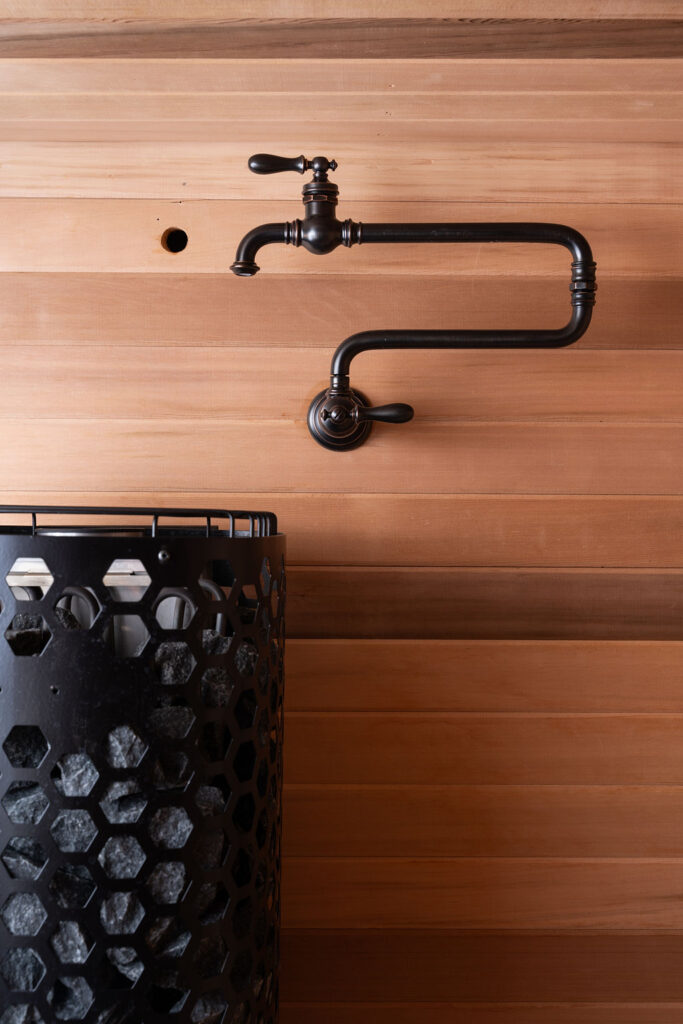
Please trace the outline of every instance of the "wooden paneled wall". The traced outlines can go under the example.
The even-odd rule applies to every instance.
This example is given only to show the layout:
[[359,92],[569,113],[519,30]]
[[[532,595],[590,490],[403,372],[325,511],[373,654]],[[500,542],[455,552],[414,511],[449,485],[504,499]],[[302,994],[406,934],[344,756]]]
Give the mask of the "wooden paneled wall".
[[[683,48],[678,0],[364,0],[106,0],[5,0],[0,5],[0,476],[4,501],[271,506],[289,535],[290,569],[282,1024],[675,1024],[683,1019],[683,347],[681,133]],[[594,327],[567,352],[370,354],[354,363],[355,381],[376,401],[411,401],[418,413],[410,426],[378,428],[366,448],[336,456],[313,445],[304,426],[308,402],[326,381],[331,352],[348,333],[369,328],[558,326],[568,314],[568,261],[561,252],[529,247],[366,247],[321,258],[280,246],[263,250],[259,277],[243,281],[226,272],[241,234],[258,223],[299,216],[299,178],[250,176],[247,156],[263,151],[336,157],[342,216],[363,220],[550,220],[570,223],[591,239],[600,270]],[[170,255],[159,242],[169,226],[188,231],[187,250]]]

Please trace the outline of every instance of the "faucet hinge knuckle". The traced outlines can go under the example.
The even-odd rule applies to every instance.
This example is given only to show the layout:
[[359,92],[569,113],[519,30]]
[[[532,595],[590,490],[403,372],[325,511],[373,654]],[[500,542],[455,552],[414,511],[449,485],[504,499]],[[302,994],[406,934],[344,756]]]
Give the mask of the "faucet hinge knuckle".
[[569,286],[572,306],[593,306],[595,302],[595,294],[597,289],[596,276],[596,263],[591,261],[574,261],[571,265],[571,281]]

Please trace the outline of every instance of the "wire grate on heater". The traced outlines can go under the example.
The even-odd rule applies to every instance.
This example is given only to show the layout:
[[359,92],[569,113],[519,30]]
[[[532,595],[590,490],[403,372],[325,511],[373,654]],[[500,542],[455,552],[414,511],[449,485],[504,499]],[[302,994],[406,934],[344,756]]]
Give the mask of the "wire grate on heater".
[[242,536],[177,529],[122,535],[0,531],[0,723],[0,1024],[35,1024],[68,1021],[100,1024],[277,1024],[285,581],[281,535]]

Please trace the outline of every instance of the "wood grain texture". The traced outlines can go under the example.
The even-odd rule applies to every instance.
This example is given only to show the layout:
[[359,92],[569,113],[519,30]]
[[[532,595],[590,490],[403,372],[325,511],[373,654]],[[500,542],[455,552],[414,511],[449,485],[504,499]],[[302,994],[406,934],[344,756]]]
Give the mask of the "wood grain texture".
[[[306,416],[312,390],[329,372],[330,348],[263,347],[255,360],[253,347],[120,346],[113,361],[110,345],[89,345],[87,360],[82,345],[4,345],[0,347],[4,383],[0,419],[20,418],[27,409],[26,367],[30,365],[30,407],[32,419],[97,419],[106,413],[108,419],[129,420],[141,415],[141,391],[160,421],[200,420],[209,405],[215,420],[259,421],[263,418],[302,421]],[[683,351],[610,351],[568,349],[556,351],[371,352],[353,365],[364,392],[376,400],[400,398],[413,404],[421,421],[453,422],[674,423],[683,421]],[[102,396],[106,390],[107,402],[103,409]]]
[[[166,274],[0,273],[0,343],[40,343],[46,345],[106,343],[158,346],[179,345],[239,345],[257,348],[285,345],[319,348],[323,337],[329,342],[328,356],[320,366],[320,380],[310,379],[310,398],[325,383],[333,350],[346,336],[364,329],[394,329],[413,325],[428,329],[525,327],[530,329],[561,326],[568,317],[568,296],[565,278],[489,278],[466,276],[456,281],[445,277],[412,278],[401,274],[375,278],[359,275],[335,276],[267,274],[265,258],[263,272],[249,282],[229,274]],[[572,349],[599,348],[678,349],[682,347],[680,325],[683,320],[683,290],[680,279],[662,280],[600,279],[597,311],[589,332]],[[231,249],[225,261],[235,258]]]
[[301,931],[284,929],[282,995],[285,1002],[332,1002],[413,1003],[458,1001],[490,1004],[493,999],[500,1002],[571,1002],[578,1013],[583,1003],[612,1002],[629,1005],[652,1001],[661,1004],[683,1002],[683,978],[680,967],[683,939],[680,934],[609,934],[530,932],[493,933],[414,930]]
[[[297,109],[297,119],[319,123],[326,120],[369,122],[377,126],[391,122],[448,121],[460,139],[490,138],[493,132],[508,140],[584,138],[589,141],[611,138],[618,141],[628,126],[632,139],[666,142],[680,132],[683,98],[673,78],[667,91],[636,92],[582,92],[580,106],[573,95],[555,91],[544,93],[516,92],[494,93],[482,91],[440,92],[437,105],[433,93],[387,91],[362,93],[316,92],[316,105]],[[250,122],[271,122],[289,118],[302,101],[301,93],[267,91],[267,78],[255,94],[237,90],[216,92],[135,93],[123,87],[128,85],[119,78],[118,89],[109,92],[51,93],[37,91],[4,93],[0,121],[1,139],[65,139],[69,130],[82,141],[92,137],[106,124],[110,139],[141,139],[153,137],[179,141],[190,139],[211,141]]]
[[[457,201],[465,195],[473,202],[566,202],[568,196],[581,203],[680,203],[683,197],[683,146],[678,137],[668,142],[595,141],[579,146],[570,141],[490,142],[459,142],[448,122],[386,123],[379,134],[373,122],[336,122],[325,130],[326,149],[344,153],[343,174],[336,175],[345,200],[430,202],[435,199]],[[320,149],[319,128],[307,122],[270,122],[241,126],[239,135],[204,143],[160,140],[111,142],[104,122],[95,141],[0,141],[0,197],[90,197],[170,199],[295,199],[298,191],[288,176],[274,175],[258,181],[245,171],[244,160],[268,138],[272,151],[287,153],[293,136],[304,153]],[[431,153],[427,162],[418,155],[426,149]]]
[[150,56],[167,59],[210,58],[265,58],[285,49],[289,58],[340,58],[352,53],[355,59],[392,59],[480,57],[484,56],[569,58],[585,56],[627,58],[679,58],[682,33],[680,19],[611,19],[607,20],[548,18],[487,19],[483,18],[342,18],[308,19],[263,17],[213,21],[209,26],[180,20],[126,21],[80,21],[73,25],[63,21],[6,21],[0,24],[0,39],[5,57],[113,57]]
[[[288,646],[288,675],[286,701],[288,711],[404,712],[555,713],[682,713],[680,672],[683,644],[674,642],[604,641],[540,641],[302,640],[290,639]],[[325,686],[320,685],[320,665],[325,672]]]
[[[269,17],[308,18],[347,17],[362,18],[400,17],[413,18],[418,16],[471,18],[564,17],[567,6],[557,0],[423,0],[418,13],[412,0],[371,0],[360,5],[357,0],[268,0]],[[197,22],[234,18],[261,17],[264,13],[263,0],[135,0],[101,0],[96,7],[99,21],[147,19],[153,17],[162,21],[169,18]],[[594,19],[632,18],[636,19],[669,18],[679,13],[678,0],[574,0],[572,11],[574,17]],[[41,0],[40,15],[45,18],[91,21],[94,17],[93,6],[86,0]],[[3,0],[4,17],[15,19],[34,19],[36,15],[35,3],[30,0]]]
[[637,1005],[618,1003],[584,1005],[580,1004],[540,1003],[509,1004],[493,1003],[486,1004],[462,1003],[379,1004],[373,1003],[358,1004],[344,1003],[332,1005],[326,1003],[312,1004],[282,1004],[280,1014],[281,1024],[319,1024],[322,1019],[328,1024],[673,1024],[683,1019],[683,1003],[642,1003]]
[[351,638],[488,639],[679,640],[683,639],[683,578],[679,570],[632,570],[424,569],[346,568],[323,567],[291,569],[289,599],[289,633],[297,638],[347,637]]
[[[281,51],[261,60],[239,59],[195,59],[181,63],[146,58],[117,59],[21,58],[0,56],[0,92],[5,94],[106,93],[137,93],[141,99],[150,94],[166,94],[170,105],[178,94],[238,92],[248,96],[256,91],[269,96],[295,92],[306,96],[335,93],[342,103],[345,94],[381,93],[389,97],[395,93],[430,94],[438,106],[441,93],[530,93],[537,97],[556,92],[585,94],[595,92],[628,93],[637,104],[640,93],[669,92],[680,79],[683,59],[597,59],[584,56],[558,61],[533,58],[527,55],[513,61],[488,55],[482,59],[414,60],[380,60],[356,59],[320,60],[291,60]],[[303,105],[299,96],[293,112],[302,115]],[[606,2],[596,3],[596,12],[607,10]]]
[[683,719],[681,712],[666,715],[596,714],[521,714],[513,715],[433,712],[343,713],[291,712],[289,716],[288,783],[300,785],[430,785],[485,786],[495,785],[632,786],[683,785],[683,752],[680,741]]
[[[683,564],[683,498],[654,496],[570,496],[482,495],[478,496],[378,494],[337,494],[332,502],[328,493],[192,492],[166,490],[146,493],[145,499],[155,506],[276,509],[281,529],[286,533],[289,562],[324,566],[334,552],[335,563],[348,565],[562,567],[662,568]],[[76,499],[83,505],[133,506],[140,501],[140,492],[79,492]],[[6,503],[67,504],[76,500],[71,492],[2,492]],[[374,655],[376,662],[366,670],[368,678],[385,663],[392,665],[391,674],[396,675],[401,665],[392,656],[393,644],[379,644]],[[323,648],[311,645],[311,660],[326,658]],[[363,644],[352,648],[361,665]],[[542,663],[528,662],[528,671],[536,673]],[[654,653],[658,664],[664,665],[664,655]],[[26,516],[16,518],[17,524],[28,524]],[[342,692],[357,693],[343,684]],[[316,694],[314,682],[308,706]],[[342,657],[348,645],[339,645]],[[448,671],[446,659],[439,670]],[[601,671],[610,665],[609,656]],[[331,689],[337,700],[342,695]]]
[[289,858],[284,865],[283,926],[291,928],[391,929],[395,928],[440,929],[583,929],[680,931],[683,912],[680,893],[683,882],[683,859],[634,860],[537,858],[373,859]]
[[[0,269],[9,272],[204,274],[220,274],[227,288],[226,272],[240,238],[257,224],[300,215],[299,203],[221,200],[176,202],[167,200],[0,198],[0,217],[13,243],[0,251]],[[598,320],[603,317],[603,289],[607,280],[629,278],[635,288],[645,279],[652,282],[680,277],[683,255],[683,206],[632,206],[567,203],[552,204],[466,203],[433,201],[427,205],[385,202],[344,204],[344,213],[364,223],[425,220],[450,222],[511,221],[525,220],[569,223],[589,237],[599,264]],[[563,247],[546,245],[451,245],[423,244],[418,247],[406,245],[360,245],[349,252],[341,247],[321,260],[290,246],[271,246],[261,255],[262,278],[239,282],[243,297],[250,296],[252,287],[275,274],[286,274],[295,289],[298,275],[344,276],[352,287],[357,275],[405,275],[401,286],[412,288],[409,278],[419,278],[414,287],[432,287],[429,277],[487,277],[495,287],[512,277],[518,286],[530,278],[558,278],[568,284],[571,257]],[[175,225],[188,233],[188,246],[180,253],[169,253],[161,245],[162,232]],[[566,290],[558,299],[557,314],[565,310]],[[391,280],[375,284],[392,288]],[[456,297],[442,303],[450,308]],[[455,292],[460,281],[450,283]],[[91,245],[95,233],[98,245]]]
[[[5,446],[0,453],[0,472],[7,490],[110,490],[113,475],[122,490],[157,491],[167,488],[171,479],[196,492],[226,479],[241,490],[320,492],[333,484],[338,492],[473,493],[504,491],[523,494],[638,493],[682,494],[683,490],[683,424],[504,423],[462,424],[415,422],[408,428],[386,427],[377,431],[368,444],[332,464],[326,451],[312,442],[304,422],[269,420],[258,430],[251,421],[187,420],[174,422],[152,419],[86,421],[75,419],[25,420],[3,420]],[[339,577],[309,577],[301,576],[302,598],[309,600],[316,592],[326,603],[330,585],[353,586]],[[561,576],[549,585],[544,597],[550,599],[554,585],[568,586],[570,594],[585,591],[585,583]],[[493,584],[501,587],[498,604],[513,599],[514,576],[500,576]],[[600,594],[618,601],[618,586],[607,574]],[[646,594],[667,583],[644,577],[638,583]],[[373,582],[378,599],[384,596],[388,578],[377,573]],[[432,580],[434,586],[448,585],[448,575]],[[370,615],[361,636],[377,625]],[[485,583],[481,598],[490,602]],[[431,461],[424,460],[425,449],[431,452]],[[367,605],[354,618],[371,611]],[[402,625],[390,635],[401,636]]]
[[[283,846],[285,857],[472,857],[594,857],[678,857],[683,846],[683,786],[566,786],[545,783],[531,786],[491,785],[290,785],[285,788]],[[582,752],[581,723],[575,723],[577,758]],[[548,780],[553,778],[553,754],[548,755]]]

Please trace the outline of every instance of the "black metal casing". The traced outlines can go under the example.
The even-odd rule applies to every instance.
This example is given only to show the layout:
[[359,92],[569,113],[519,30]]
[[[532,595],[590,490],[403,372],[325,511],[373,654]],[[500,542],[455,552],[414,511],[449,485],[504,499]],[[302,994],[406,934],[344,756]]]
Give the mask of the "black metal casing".
[[[94,1024],[276,1024],[278,993],[285,543],[273,515],[165,510],[155,514],[152,527],[36,527],[36,508],[32,527],[0,527],[0,970],[0,1021],[5,1024],[77,1020]],[[150,583],[139,599],[125,601],[107,574],[121,560],[141,561]],[[42,559],[53,580],[46,593],[7,582],[17,559]],[[133,616],[148,639],[139,654],[120,647]],[[158,526],[158,514],[206,518],[201,526]],[[181,617],[162,626],[159,611],[165,601],[175,602]],[[227,529],[211,525],[215,516],[230,516]],[[235,528],[246,515],[247,530]]]

